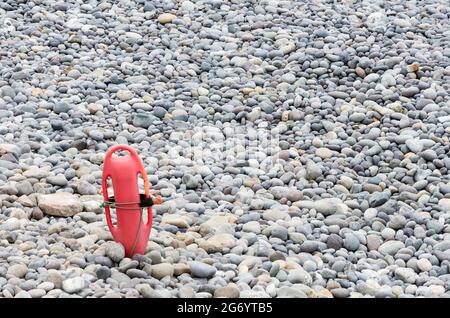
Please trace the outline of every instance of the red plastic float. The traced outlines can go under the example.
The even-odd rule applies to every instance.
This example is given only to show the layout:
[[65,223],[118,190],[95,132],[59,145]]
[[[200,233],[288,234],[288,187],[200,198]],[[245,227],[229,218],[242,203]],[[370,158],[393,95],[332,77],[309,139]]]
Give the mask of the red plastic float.
[[[148,243],[152,225],[152,204],[161,203],[159,199],[151,200],[148,179],[142,161],[134,149],[126,145],[117,145],[110,148],[105,155],[102,179],[102,187],[104,198],[104,204],[107,223],[110,230],[115,240],[123,245],[127,256],[132,258],[134,254],[144,254]],[[108,178],[111,178],[114,192],[114,197],[108,197]],[[139,194],[138,181],[140,174],[144,182],[144,194]],[[112,155],[119,150],[129,151],[129,155],[112,157]],[[117,218],[116,225],[113,224],[111,217],[111,208],[115,208]],[[143,210],[147,207],[147,223],[143,219]]]

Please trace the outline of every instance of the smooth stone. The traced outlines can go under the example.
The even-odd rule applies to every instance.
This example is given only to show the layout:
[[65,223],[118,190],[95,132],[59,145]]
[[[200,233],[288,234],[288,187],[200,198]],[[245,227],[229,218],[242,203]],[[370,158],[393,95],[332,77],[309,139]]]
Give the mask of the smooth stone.
[[202,262],[194,261],[193,261],[189,264],[190,270],[190,271],[193,277],[204,278],[206,278],[214,276],[216,272],[217,271],[215,267]]
[[414,86],[412,86],[402,89],[402,95],[406,97],[412,97],[420,92],[420,89],[418,87]]
[[163,278],[167,276],[168,276],[172,277],[174,274],[174,268],[172,264],[166,263],[159,263],[161,264],[156,264],[151,266],[151,275],[157,279],[161,280]]
[[405,247],[405,245],[404,243],[399,241],[392,240],[390,241],[385,242],[379,246],[378,250],[381,254],[386,255],[394,255],[401,249]]
[[45,213],[49,215],[56,216],[62,216],[66,217],[75,215],[83,210],[83,205],[80,199],[74,195],[70,193],[66,192],[58,192],[53,194],[39,195],[38,198],[38,205],[41,210]]
[[295,206],[300,208],[313,209],[322,214],[328,216],[334,214],[343,214],[347,212],[348,208],[340,199],[336,198],[331,198],[329,199],[324,199],[313,201],[309,201],[303,200],[295,202]]
[[328,236],[326,243],[328,248],[332,248],[333,249],[338,250],[343,247],[344,242],[342,238],[338,235],[333,233]]
[[125,254],[125,250],[122,244],[121,244],[117,242],[108,242],[104,245],[105,247],[105,252],[106,256],[110,258],[113,261],[117,263],[121,262],[123,258],[124,260]]
[[176,20],[176,15],[169,13],[164,13],[160,15],[159,14],[157,21],[162,24],[166,24],[172,22],[175,18]]
[[312,278],[310,274],[304,270],[302,269],[295,269],[290,271],[287,277],[287,279],[290,283],[295,284],[299,283],[300,284],[304,284],[308,285],[312,283]]
[[230,285],[222,287],[217,288],[214,292],[214,298],[239,298],[240,292],[238,288],[233,284],[232,286],[230,283]]
[[359,248],[360,244],[360,242],[357,236],[352,233],[348,233],[345,237],[344,241],[343,242],[345,248],[350,251],[355,251]]
[[386,192],[376,192],[372,194],[369,199],[369,206],[373,208],[378,207],[382,205],[388,201],[390,197],[390,194]]
[[121,101],[124,102],[132,99],[134,95],[133,92],[126,90],[120,90],[116,93],[116,97]]
[[333,151],[327,148],[318,148],[315,153],[316,155],[322,159],[328,159],[332,157],[333,155]]
[[423,272],[428,272],[432,269],[432,265],[430,261],[429,260],[425,258],[422,258],[417,261],[417,265],[418,269],[419,269]]
[[388,226],[393,229],[396,230],[403,229],[407,222],[407,219],[402,215],[394,215],[388,223]]
[[152,124],[154,120],[154,118],[152,115],[145,113],[137,113],[133,115],[132,124],[136,127],[149,128]]
[[97,190],[96,187],[89,183],[85,181],[79,181],[77,185],[77,192],[82,195],[93,195],[97,194]]
[[26,274],[28,271],[28,269],[26,265],[22,264],[13,264],[15,265],[11,265],[8,269],[7,274],[14,276],[18,278],[23,278]]
[[416,276],[415,271],[409,268],[397,268],[395,271],[395,277],[401,280],[406,283],[413,284],[416,280]]
[[98,279],[106,280],[107,279],[111,276],[111,269],[106,266],[100,266],[96,271],[96,275]]
[[150,286],[151,285],[145,284],[139,284],[137,285],[136,286],[136,290],[145,298],[161,298],[161,294]]
[[46,178],[46,181],[50,184],[61,187],[65,187],[68,183],[68,181],[64,175],[65,174],[59,174],[55,176],[50,176]]
[[88,286],[88,282],[82,277],[74,277],[64,280],[62,283],[62,289],[66,292],[70,294],[79,292]]

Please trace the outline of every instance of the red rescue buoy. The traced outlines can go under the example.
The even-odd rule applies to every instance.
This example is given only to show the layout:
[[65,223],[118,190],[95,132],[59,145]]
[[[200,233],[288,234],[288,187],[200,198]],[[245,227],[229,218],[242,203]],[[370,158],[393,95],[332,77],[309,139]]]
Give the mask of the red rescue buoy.
[[[120,243],[124,246],[126,255],[131,258],[135,254],[144,254],[147,246],[152,225],[152,205],[160,202],[154,202],[150,197],[149,185],[147,176],[142,161],[134,149],[126,145],[117,145],[110,148],[105,156],[102,180],[102,187],[104,198],[104,204],[107,223],[115,241]],[[114,197],[108,197],[108,178],[111,178],[114,192]],[[140,174],[144,182],[144,194],[139,194],[138,181]],[[117,150],[124,150],[130,153],[126,156],[112,156]],[[115,208],[117,218],[115,226],[112,221],[110,208]],[[147,221],[144,225],[143,215],[143,211],[147,208]]]

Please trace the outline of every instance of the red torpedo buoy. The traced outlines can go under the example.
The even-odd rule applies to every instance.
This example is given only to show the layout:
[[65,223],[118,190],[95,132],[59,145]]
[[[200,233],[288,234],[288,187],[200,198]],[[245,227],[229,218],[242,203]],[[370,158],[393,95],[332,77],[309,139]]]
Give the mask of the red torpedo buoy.
[[[120,243],[124,246],[126,255],[131,258],[135,254],[144,254],[147,246],[152,225],[152,205],[160,202],[154,202],[150,197],[149,185],[147,176],[142,161],[134,149],[126,145],[117,145],[110,148],[105,156],[102,180],[102,187],[104,198],[104,204],[107,224],[115,241]],[[144,194],[139,194],[138,182],[139,174],[144,182]],[[114,196],[108,197],[108,178],[111,178],[114,192]],[[123,150],[128,151],[129,155],[123,156],[112,156],[117,150]],[[115,208],[117,218],[115,226],[111,218],[111,208]],[[143,211],[147,207],[147,221],[144,225],[143,215]]]

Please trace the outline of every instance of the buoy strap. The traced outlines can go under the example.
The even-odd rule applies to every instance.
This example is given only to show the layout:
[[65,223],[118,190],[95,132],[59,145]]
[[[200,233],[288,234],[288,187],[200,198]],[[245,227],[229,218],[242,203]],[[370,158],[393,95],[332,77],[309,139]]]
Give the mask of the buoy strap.
[[[140,194],[140,201],[136,202],[116,202],[114,196],[108,198],[108,200],[103,201],[102,206],[104,207],[108,205],[109,206],[115,208],[125,209],[132,210],[140,210],[143,208],[150,207],[154,205],[153,199],[151,197],[147,198],[146,198],[145,194]],[[135,204],[139,204],[139,208],[131,207],[128,206],[131,205],[137,205]]]

